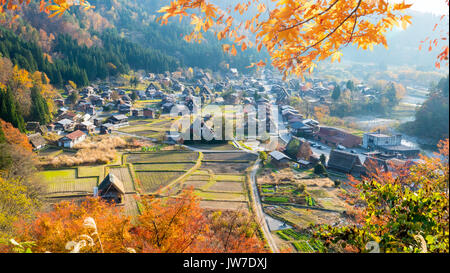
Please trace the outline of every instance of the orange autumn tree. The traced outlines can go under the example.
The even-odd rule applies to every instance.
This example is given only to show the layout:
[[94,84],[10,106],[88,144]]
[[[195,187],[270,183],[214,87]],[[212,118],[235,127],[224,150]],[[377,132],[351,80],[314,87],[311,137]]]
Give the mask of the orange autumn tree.
[[325,241],[327,249],[337,251],[369,252],[375,244],[380,252],[416,252],[449,253],[449,139],[440,142],[438,146],[439,152],[433,157],[422,156],[421,161],[409,166],[392,167],[393,171],[383,172],[378,169],[360,181],[353,179],[355,188],[353,192],[359,205],[355,210],[356,224],[340,226],[320,225],[315,227],[315,235]]
[[32,145],[30,144],[26,135],[22,133],[10,123],[0,119],[0,127],[3,132],[6,142],[7,143],[11,145],[17,145],[21,147],[25,150],[31,152],[32,150]]
[[[364,49],[372,49],[374,45],[382,44],[387,47],[385,33],[397,26],[407,27],[410,22],[411,16],[403,14],[411,5],[404,2],[393,4],[386,0],[314,0],[272,0],[277,6],[271,10],[260,0],[243,1],[235,6],[223,10],[212,1],[202,0],[175,0],[158,11],[164,14],[159,18],[163,24],[167,24],[169,19],[173,17],[188,17],[195,30],[185,38],[189,41],[194,40],[199,41],[203,39],[202,33],[213,28],[219,40],[227,38],[234,42],[230,45],[224,44],[224,50],[236,55],[237,51],[236,46],[240,46],[242,51],[255,45],[259,51],[265,46],[272,60],[272,65],[282,72],[285,77],[291,74],[301,75],[306,71],[312,71],[317,66],[317,62],[331,57],[332,61],[339,60],[342,55],[340,51],[344,46],[352,44]],[[235,13],[250,15],[251,19],[239,22],[235,18]],[[247,36],[240,33],[244,31],[250,32],[256,37],[253,41]],[[252,5],[257,8],[256,14],[251,14],[249,9]],[[265,62],[261,61],[253,65],[263,66]]]
[[[116,207],[103,201],[99,198],[88,198],[79,204],[72,202],[63,202],[56,204],[50,212],[39,213],[34,221],[29,222],[21,221],[16,224],[14,240],[20,244],[26,243],[32,252],[73,252],[94,253],[136,252],[143,253],[230,252],[266,252],[263,245],[256,235],[257,227],[255,221],[250,221],[240,213],[229,212],[226,217],[219,213],[209,214],[200,208],[198,199],[192,190],[185,190],[176,198],[168,198],[144,197],[140,199],[142,206],[140,206],[141,213],[133,223],[130,217],[124,216],[121,207]],[[12,252],[17,251],[16,245],[0,242],[0,252]]]
[[[70,252],[94,252],[99,253],[106,252],[110,253],[121,252],[128,252],[126,245],[130,238],[128,230],[131,227],[129,218],[122,215],[119,209],[105,202],[98,198],[88,198],[80,204],[65,201],[55,204],[51,212],[38,213],[36,219],[30,224],[26,222],[18,222],[16,225],[16,236],[14,239],[19,242],[33,242],[31,249],[34,252],[53,252],[57,253]],[[3,251],[11,251],[5,245]]]
[[257,228],[256,223],[240,212],[216,213],[207,213],[200,207],[198,198],[191,189],[183,191],[178,197],[165,199],[150,197],[142,199],[143,208],[136,227],[132,229],[133,239],[133,247],[139,252],[183,253],[192,252],[210,253],[229,252],[266,252],[263,245],[256,235]]
[[151,197],[145,197],[141,199],[143,208],[142,214],[138,218],[139,225],[133,229],[135,247],[138,251],[143,252],[181,253],[186,252],[194,252],[191,250],[197,250],[198,241],[201,240],[200,235],[207,230],[206,221],[195,197],[191,192],[184,192],[179,197],[166,199]]

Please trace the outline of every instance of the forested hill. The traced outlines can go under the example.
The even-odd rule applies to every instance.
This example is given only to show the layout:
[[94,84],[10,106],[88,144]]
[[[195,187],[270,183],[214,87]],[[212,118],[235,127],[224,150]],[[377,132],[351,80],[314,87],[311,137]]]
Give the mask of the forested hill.
[[30,72],[38,71],[45,72],[52,84],[60,87],[73,80],[78,86],[85,86],[91,81],[128,72],[130,69],[158,73],[175,70],[180,67],[198,67],[218,70],[228,65],[243,71],[252,63],[263,58],[253,49],[232,57],[224,53],[220,43],[212,35],[206,35],[206,40],[201,44],[191,44],[184,41],[183,36],[190,32],[190,25],[185,25],[175,22],[162,26],[155,22],[155,13],[163,1],[100,0],[102,1],[90,1],[96,8],[88,11],[75,7],[60,18],[48,18],[47,14],[39,12],[38,4],[32,1],[20,14],[20,18],[11,25],[7,23],[0,27],[0,54],[4,57],[9,58],[13,64]]

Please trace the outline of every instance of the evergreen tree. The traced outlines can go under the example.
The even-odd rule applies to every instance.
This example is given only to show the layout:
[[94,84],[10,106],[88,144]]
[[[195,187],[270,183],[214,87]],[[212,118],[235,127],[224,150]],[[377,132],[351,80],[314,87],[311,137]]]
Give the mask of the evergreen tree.
[[25,123],[23,118],[18,108],[14,99],[13,94],[10,87],[8,85],[6,92],[0,89],[0,116],[3,120],[11,123],[14,127],[18,128],[21,132],[25,132]]
[[332,95],[332,99],[335,101],[336,101],[340,98],[341,92],[339,85],[336,85],[333,91]]
[[41,94],[39,89],[37,87],[33,86],[31,89],[32,109],[31,116],[31,120],[40,122],[40,124],[48,124],[51,120],[51,116],[48,107],[47,103]]

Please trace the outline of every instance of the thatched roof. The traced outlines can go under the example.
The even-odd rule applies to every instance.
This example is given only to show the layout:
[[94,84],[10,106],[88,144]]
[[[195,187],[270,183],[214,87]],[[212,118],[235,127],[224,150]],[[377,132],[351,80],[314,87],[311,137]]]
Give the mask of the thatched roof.
[[125,194],[125,191],[124,186],[122,181],[120,180],[114,175],[110,173],[109,173],[98,187],[99,191],[101,194],[105,194],[112,189],[114,189],[120,193]]
[[336,150],[332,150],[329,157],[328,166],[330,168],[348,173],[351,172],[354,167],[361,167],[362,165],[360,159],[358,155],[342,151]]
[[30,142],[33,146],[35,148],[39,148],[37,147],[44,146],[46,144],[46,140],[43,138],[41,134],[37,133],[27,136]]

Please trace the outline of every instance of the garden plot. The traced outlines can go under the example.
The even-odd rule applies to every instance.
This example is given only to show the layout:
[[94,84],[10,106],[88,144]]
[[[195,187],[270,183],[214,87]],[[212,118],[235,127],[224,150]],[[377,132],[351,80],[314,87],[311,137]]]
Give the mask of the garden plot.
[[341,213],[324,211],[320,210],[299,208],[290,206],[278,206],[275,208],[270,206],[265,208],[265,212],[270,215],[288,222],[293,224],[301,229],[307,228],[312,224],[327,224],[331,225],[336,223],[343,219]]
[[76,169],[64,169],[60,170],[44,171],[39,173],[39,177],[40,175],[43,182],[44,181],[47,186],[47,194],[54,196],[54,195],[87,194],[92,194],[94,188],[98,183],[98,177],[82,178],[76,178]]
[[121,180],[124,186],[126,192],[136,192],[133,181],[128,168],[124,167],[121,168],[111,168],[110,167],[109,172],[114,175],[120,180]]
[[139,171],[135,171],[140,184],[145,193],[152,193],[167,185],[176,179],[180,176],[184,174],[184,172],[157,172]]
[[186,171],[192,168],[195,164],[193,163],[155,163],[151,164],[147,163],[143,164],[136,164],[136,163],[132,165],[136,171]]
[[218,201],[202,200],[200,201],[200,205],[203,209],[218,210],[248,210],[248,203],[246,202],[228,202]]
[[340,211],[344,211],[348,208],[346,204],[339,196],[341,192],[341,189],[335,187],[333,181],[327,178],[320,179],[304,179],[299,181],[306,186],[308,193],[310,193],[319,206],[325,209]]
[[129,163],[170,163],[168,162],[177,163],[191,163],[189,162],[195,163],[198,157],[198,153],[194,152],[176,151],[162,151],[158,152],[145,153],[127,154],[126,157],[126,162]]

